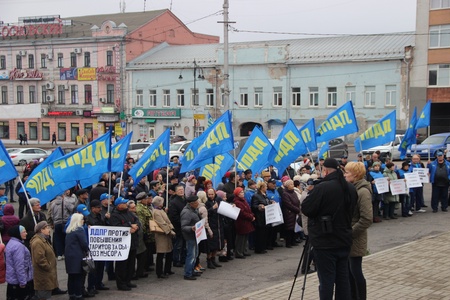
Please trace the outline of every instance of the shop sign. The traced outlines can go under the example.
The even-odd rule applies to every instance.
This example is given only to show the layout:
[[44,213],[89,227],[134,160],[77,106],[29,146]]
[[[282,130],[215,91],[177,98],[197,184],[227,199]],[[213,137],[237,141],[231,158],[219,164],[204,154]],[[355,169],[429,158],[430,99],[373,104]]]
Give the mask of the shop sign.
[[115,114],[115,111],[114,107],[93,107],[92,113],[95,114]]
[[81,81],[91,81],[96,80],[96,68],[78,68],[78,80]]
[[98,122],[115,122],[119,121],[119,119],[118,115],[101,115],[97,117]]
[[181,109],[143,109],[133,108],[132,110],[132,114],[133,118],[150,118],[169,119],[180,119],[181,117]]
[[0,70],[0,80],[8,80],[9,78],[9,71],[7,70]]
[[60,80],[78,80],[78,68],[61,68],[60,71]]
[[61,19],[56,18],[57,23],[47,23],[28,25],[16,25],[0,26],[0,35],[3,37],[16,37],[24,36],[47,35],[53,35],[51,34],[57,35],[63,33],[63,24]]
[[9,76],[9,80],[42,80],[43,76],[43,73],[42,73],[35,69],[36,70],[19,69],[15,68],[10,72]]
[[62,117],[70,116],[74,116],[75,114],[75,112],[73,111],[49,111],[47,114],[47,116]]

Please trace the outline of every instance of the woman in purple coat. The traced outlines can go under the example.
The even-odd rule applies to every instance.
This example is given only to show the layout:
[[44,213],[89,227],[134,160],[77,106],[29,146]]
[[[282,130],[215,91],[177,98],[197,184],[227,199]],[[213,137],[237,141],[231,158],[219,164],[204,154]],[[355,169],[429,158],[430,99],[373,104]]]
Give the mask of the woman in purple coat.
[[252,223],[255,219],[250,207],[246,200],[244,191],[241,187],[237,187],[234,191],[235,198],[234,199],[234,203],[236,207],[240,208],[240,212],[235,222],[236,235],[235,244],[235,258],[245,258],[245,256],[251,256],[248,252],[247,245],[248,235],[255,230]]
[[300,214],[300,202],[298,197],[294,189],[294,183],[292,180],[288,180],[283,183],[285,189],[282,195],[282,203],[281,205],[282,209],[285,228],[285,244],[287,248],[291,248],[293,245],[297,245],[294,238],[294,233],[297,215]]

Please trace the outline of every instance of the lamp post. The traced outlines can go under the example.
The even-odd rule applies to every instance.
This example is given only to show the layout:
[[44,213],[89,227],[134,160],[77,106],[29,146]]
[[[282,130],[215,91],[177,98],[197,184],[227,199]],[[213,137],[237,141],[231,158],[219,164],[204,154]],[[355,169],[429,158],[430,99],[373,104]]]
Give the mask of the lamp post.
[[193,132],[194,130],[193,135],[194,139],[196,136],[197,123],[197,119],[195,113],[195,106],[197,106],[199,104],[196,102],[197,98],[197,89],[196,85],[197,75],[197,69],[201,70],[200,71],[198,77],[198,79],[204,79],[203,70],[200,66],[199,68],[194,58],[194,67],[193,74],[194,78],[193,93],[193,98],[192,102],[193,110],[193,119],[194,123]]

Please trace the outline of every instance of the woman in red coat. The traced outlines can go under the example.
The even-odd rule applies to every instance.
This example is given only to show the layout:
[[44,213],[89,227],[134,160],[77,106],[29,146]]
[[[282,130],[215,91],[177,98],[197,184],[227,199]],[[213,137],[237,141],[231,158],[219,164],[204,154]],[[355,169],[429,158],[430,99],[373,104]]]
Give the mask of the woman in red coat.
[[235,246],[235,258],[245,258],[245,256],[250,256],[247,246],[248,234],[254,231],[254,228],[252,223],[255,219],[250,207],[247,202],[244,195],[244,191],[241,187],[237,187],[234,191],[234,203],[236,207],[240,208],[240,212],[235,222],[236,235]]
[[294,183],[291,179],[284,182],[285,191],[282,194],[282,206],[281,204],[283,214],[285,229],[285,242],[287,248],[291,248],[295,244],[294,233],[297,215],[300,213],[300,202],[298,197],[294,189]]

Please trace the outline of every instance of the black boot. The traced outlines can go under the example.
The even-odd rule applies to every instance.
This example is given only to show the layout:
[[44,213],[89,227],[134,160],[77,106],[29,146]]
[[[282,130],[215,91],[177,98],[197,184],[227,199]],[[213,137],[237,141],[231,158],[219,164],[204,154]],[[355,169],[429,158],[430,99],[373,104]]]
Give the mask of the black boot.
[[216,269],[216,268],[212,262],[213,261],[209,258],[208,260],[207,258],[207,268],[210,269]]
[[215,257],[213,257],[211,258],[212,264],[216,267],[221,267],[223,266],[219,264],[215,261]]

